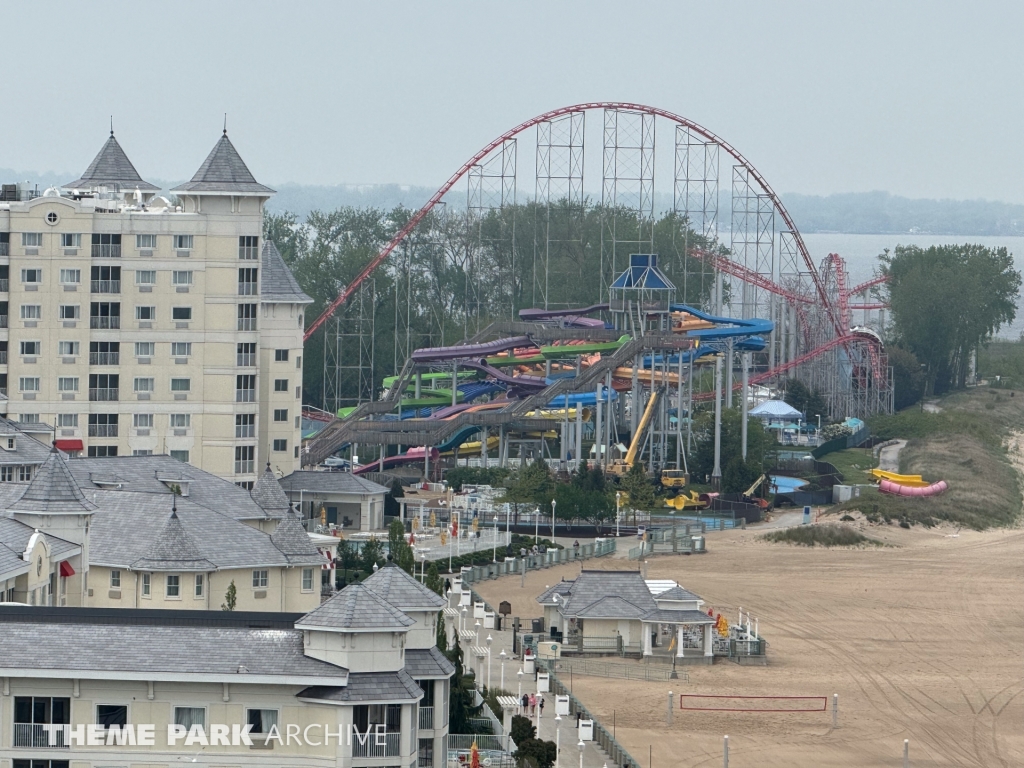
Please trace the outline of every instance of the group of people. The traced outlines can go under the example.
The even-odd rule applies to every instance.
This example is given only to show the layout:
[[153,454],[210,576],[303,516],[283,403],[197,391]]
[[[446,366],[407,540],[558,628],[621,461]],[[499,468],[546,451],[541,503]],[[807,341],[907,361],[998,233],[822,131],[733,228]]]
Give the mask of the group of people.
[[520,702],[520,714],[531,717],[537,714],[542,716],[544,707],[544,699],[543,695],[532,694],[524,693]]

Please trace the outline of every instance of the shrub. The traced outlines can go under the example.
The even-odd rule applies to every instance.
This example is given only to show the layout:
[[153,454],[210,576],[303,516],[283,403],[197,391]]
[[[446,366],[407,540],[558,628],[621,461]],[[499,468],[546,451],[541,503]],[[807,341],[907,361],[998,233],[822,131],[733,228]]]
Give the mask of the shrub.
[[879,545],[878,541],[869,538],[849,527],[835,524],[822,524],[799,526],[772,532],[765,534],[763,538],[768,541],[778,543],[788,543],[811,547],[820,545],[825,547],[842,546]]

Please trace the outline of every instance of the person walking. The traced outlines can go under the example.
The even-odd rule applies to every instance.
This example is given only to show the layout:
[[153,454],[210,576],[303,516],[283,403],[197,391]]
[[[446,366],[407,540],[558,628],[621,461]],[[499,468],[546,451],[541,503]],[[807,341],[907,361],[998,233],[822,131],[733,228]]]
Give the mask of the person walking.
[[530,694],[529,698],[530,714],[531,718],[535,714],[537,701],[536,700],[536,694]]
[[525,692],[522,696],[521,705],[521,709],[520,714],[524,716],[528,714],[529,699],[529,695]]
[[544,704],[545,700],[543,694],[538,695],[539,700],[538,704],[539,708],[539,714],[542,718],[543,714]]

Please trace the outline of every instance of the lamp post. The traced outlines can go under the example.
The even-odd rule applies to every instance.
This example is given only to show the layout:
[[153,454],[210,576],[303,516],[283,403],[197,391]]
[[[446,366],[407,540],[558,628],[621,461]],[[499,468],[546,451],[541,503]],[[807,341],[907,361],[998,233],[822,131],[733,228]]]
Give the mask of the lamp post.
[[461,621],[460,632],[466,629],[466,621],[468,610],[467,606],[463,605],[461,612]]
[[486,639],[488,664],[487,669],[487,687],[489,692],[491,689],[491,660],[492,656],[491,651],[491,646],[494,638],[489,634]]
[[518,683],[518,687],[517,706],[521,707],[522,695],[522,682],[524,674],[522,666],[517,673]]
[[425,567],[427,559],[427,552],[423,551],[421,554],[421,583],[425,583]]
[[621,491],[616,491],[616,538],[619,538],[620,515]]
[[506,660],[508,655],[503,648],[499,655],[500,663],[501,677],[500,688],[504,691],[504,668]]
[[480,643],[480,632],[482,625],[478,618],[475,623],[476,637],[476,646],[479,647]]
[[499,519],[496,514],[494,518],[493,543],[493,562],[497,563],[496,554],[497,543],[499,531]]
[[[510,546],[511,542],[510,520],[511,508],[510,503],[506,502],[504,506],[505,506],[506,516],[506,547]],[[507,550],[506,555],[507,557]]]
[[539,517],[540,513],[539,508],[534,512],[535,520],[535,545],[537,544],[539,537]]
[[579,768],[583,768],[583,759],[585,747],[585,743],[581,738],[577,745],[579,752]]
[[551,503],[552,511],[552,542],[555,538],[556,514],[556,500],[552,499]]
[[561,715],[556,712],[555,721],[556,735],[556,751],[555,768],[560,768],[559,758],[560,748],[560,727],[562,719]]

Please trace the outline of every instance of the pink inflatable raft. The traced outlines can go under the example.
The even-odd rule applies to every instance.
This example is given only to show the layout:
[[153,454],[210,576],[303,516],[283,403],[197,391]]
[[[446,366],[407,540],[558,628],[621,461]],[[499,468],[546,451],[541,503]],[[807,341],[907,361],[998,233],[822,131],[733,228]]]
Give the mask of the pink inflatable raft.
[[941,480],[926,486],[920,487],[913,487],[899,484],[890,480],[884,479],[879,482],[879,490],[884,493],[903,496],[918,497],[939,495],[948,489],[947,481]]

